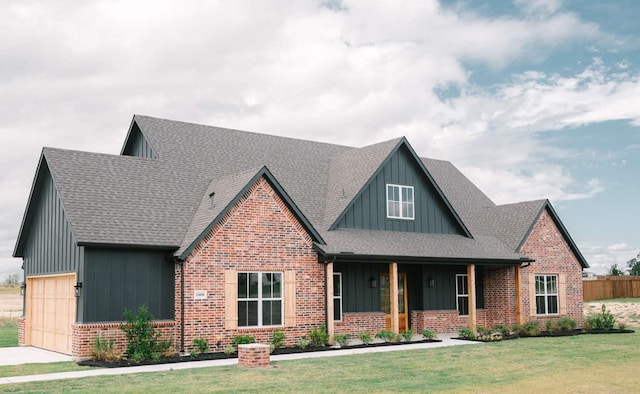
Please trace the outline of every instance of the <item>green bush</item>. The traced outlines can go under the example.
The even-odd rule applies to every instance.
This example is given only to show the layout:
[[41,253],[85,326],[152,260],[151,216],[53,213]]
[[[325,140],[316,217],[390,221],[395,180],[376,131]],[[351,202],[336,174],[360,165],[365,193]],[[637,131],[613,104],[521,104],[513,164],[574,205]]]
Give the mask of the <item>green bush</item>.
[[172,336],[168,339],[159,341],[157,345],[157,353],[163,357],[172,357],[178,354],[178,352],[175,347],[174,344],[173,340],[173,336]]
[[610,312],[606,310],[606,306],[603,304],[601,308],[601,313],[596,314],[588,316],[585,321],[585,327],[588,331],[595,330],[603,330],[608,331],[613,329],[615,324],[615,318]]
[[381,339],[385,342],[389,342],[395,339],[396,335],[393,331],[387,330],[382,330],[375,335],[375,337]]
[[550,320],[547,320],[545,325],[546,327],[546,332],[552,335],[555,330],[555,328],[553,320],[549,319]]
[[370,342],[371,344],[372,338],[370,332],[366,331],[362,331],[357,334],[357,335],[359,339],[364,343],[362,344],[368,345]]
[[285,343],[285,333],[281,328],[274,330],[273,335],[270,344],[273,349],[278,349],[284,347]]
[[518,334],[525,337],[528,336],[538,336],[540,333],[539,321],[533,320],[525,322],[522,326],[520,326]]
[[504,337],[508,337],[511,333],[511,332],[508,326],[503,324],[498,324],[494,325],[492,330],[499,333]]
[[559,318],[556,323],[557,328],[562,332],[568,332],[572,331],[576,328],[577,324],[575,320],[567,316],[566,316]]
[[322,326],[318,327],[311,331],[308,335],[309,340],[312,346],[323,346],[328,344],[330,338],[328,333],[326,332],[326,328],[323,324]]
[[203,353],[207,353],[209,350],[209,345],[207,340],[203,338],[197,338],[193,339],[192,344],[199,354]]
[[343,347],[347,346],[349,342],[350,336],[349,334],[335,334],[334,337],[335,341],[342,347]]
[[91,354],[92,358],[97,361],[103,361],[112,362],[120,360],[122,356],[121,352],[116,349],[114,345],[116,339],[107,339],[100,336],[96,336],[94,341],[94,345]]
[[230,355],[236,352],[236,348],[231,344],[227,344],[223,350],[226,355]]
[[411,340],[413,337],[414,333],[412,329],[407,329],[409,330],[402,331],[400,334],[400,335],[404,340],[405,341],[411,341]]
[[251,335],[236,335],[232,340],[231,344],[237,349],[238,345],[243,344],[248,344],[255,343],[255,338]]
[[137,316],[134,317],[132,312],[126,308],[123,313],[127,322],[120,325],[120,329],[124,332],[127,340],[127,354],[137,362],[145,360],[152,359],[159,357],[157,350],[157,343],[160,335],[151,324],[153,317],[145,305],[139,307]]
[[304,349],[308,347],[310,343],[306,338],[303,337],[299,338],[296,345],[302,349]]
[[471,329],[467,328],[461,328],[458,332],[459,337],[467,339],[475,339],[475,335],[473,331]]
[[437,335],[435,331],[427,329],[424,329],[421,334],[426,339],[436,339],[437,337]]

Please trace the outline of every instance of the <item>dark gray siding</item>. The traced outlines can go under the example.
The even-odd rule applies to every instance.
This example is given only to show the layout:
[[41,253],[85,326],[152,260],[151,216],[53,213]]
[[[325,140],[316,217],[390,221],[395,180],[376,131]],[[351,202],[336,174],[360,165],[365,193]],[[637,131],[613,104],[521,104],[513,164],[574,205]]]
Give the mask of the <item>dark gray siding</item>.
[[27,234],[23,235],[27,240],[23,252],[25,276],[77,272],[82,256],[82,248],[77,246],[63,208],[60,197],[44,160],[36,184],[38,189],[34,191],[31,203],[32,212],[25,223]]
[[137,124],[138,123],[134,123],[126,146],[122,154],[128,156],[132,156],[146,158],[156,158],[155,154],[151,146],[141,132]]
[[[466,266],[455,266],[425,265],[423,268],[423,297],[422,310],[456,310],[456,274],[466,274],[467,270]],[[480,266],[476,266],[476,308],[484,308],[483,268]],[[435,280],[435,287],[428,287],[428,278],[431,277]]]
[[[379,230],[447,234],[465,234],[457,222],[453,214],[449,211],[441,197],[416,162],[406,147],[401,147],[382,167],[369,184],[367,184],[336,223],[335,227]],[[414,187],[414,220],[396,219],[388,219],[386,209],[386,184],[396,184]]]
[[370,288],[370,278],[373,277],[379,282],[380,278],[380,273],[388,272],[388,265],[382,264],[342,263],[336,263],[334,267],[334,272],[341,272],[343,284],[343,312],[373,312],[380,311],[379,288]]
[[131,310],[135,313],[141,305],[146,305],[156,319],[174,319],[174,264],[170,257],[172,253],[164,251],[141,250],[105,249],[86,248],[85,255],[83,293],[83,322],[122,321],[124,308]]

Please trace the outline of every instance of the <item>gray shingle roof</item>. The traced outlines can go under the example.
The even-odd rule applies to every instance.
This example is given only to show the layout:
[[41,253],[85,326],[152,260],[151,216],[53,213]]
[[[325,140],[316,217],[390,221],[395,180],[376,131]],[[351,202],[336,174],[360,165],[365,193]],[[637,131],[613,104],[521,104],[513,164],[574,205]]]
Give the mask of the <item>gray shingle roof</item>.
[[[264,166],[312,227],[325,239],[326,245],[316,244],[318,250],[326,254],[351,252],[367,255],[460,259],[490,259],[518,261],[524,257],[515,252],[542,207],[542,201],[497,206],[449,162],[422,158],[425,167],[473,237],[357,230],[327,230],[394,150],[407,140],[399,138],[360,148],[349,147],[227,129],[136,115],[134,119],[156,155],[157,159],[149,159],[44,148],[43,154],[61,196],[67,217],[78,242],[88,244],[125,244],[176,248],[177,256],[186,250],[247,185]],[[209,196],[211,192],[215,192],[213,209]]]

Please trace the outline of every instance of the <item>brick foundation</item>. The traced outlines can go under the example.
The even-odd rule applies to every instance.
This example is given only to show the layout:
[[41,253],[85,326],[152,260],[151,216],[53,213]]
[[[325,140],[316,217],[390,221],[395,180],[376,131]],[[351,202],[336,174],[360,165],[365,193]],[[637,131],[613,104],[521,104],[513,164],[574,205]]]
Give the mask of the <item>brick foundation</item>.
[[[126,340],[125,333],[120,328],[120,323],[113,322],[107,323],[78,323],[72,325],[72,353],[74,360],[80,360],[90,358],[96,336],[100,336],[106,339],[115,339],[115,348],[121,349],[124,354],[126,347]],[[174,321],[154,321],[151,325],[160,331],[161,335],[160,339],[163,340],[173,337],[175,342],[176,334],[179,330]]]
[[385,314],[382,312],[364,312],[360,313],[343,313],[343,321],[334,323],[334,329],[336,334],[349,334],[354,338],[356,338],[358,333],[362,331],[369,331],[373,336],[380,331],[385,330],[386,326]]
[[18,319],[18,342],[19,346],[27,346],[26,339],[27,341],[26,334],[26,326],[27,324],[26,317],[21,317],[19,318]]
[[[456,332],[460,329],[469,327],[469,321],[468,316],[460,316],[458,310],[441,310],[437,311],[411,311],[412,321],[412,328],[415,333],[420,333],[426,329],[432,330],[438,333],[449,333]],[[485,309],[478,309],[476,312],[476,319],[477,325],[484,326],[488,325],[487,314]]]
[[270,364],[270,346],[265,344],[246,344],[238,345],[238,365],[245,367],[268,367]]

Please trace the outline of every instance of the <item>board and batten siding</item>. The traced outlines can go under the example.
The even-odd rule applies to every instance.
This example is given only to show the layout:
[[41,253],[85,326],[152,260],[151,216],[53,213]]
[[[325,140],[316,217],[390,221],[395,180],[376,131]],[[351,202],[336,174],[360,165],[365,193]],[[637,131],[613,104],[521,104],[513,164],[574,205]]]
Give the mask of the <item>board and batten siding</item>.
[[144,158],[157,158],[151,146],[140,130],[136,122],[134,122],[129,138],[125,147],[121,155],[132,156]]
[[170,252],[153,250],[115,249],[102,249],[86,248],[85,255],[82,302],[82,323],[95,322],[122,321],[124,308],[131,310],[135,316],[140,306],[146,305],[156,320],[174,318],[174,266]]
[[[392,231],[464,235],[463,231],[453,215],[449,210],[434,186],[423,172],[408,149],[403,146],[392,155],[353,201],[336,223],[335,228],[347,228]],[[414,220],[387,218],[386,195],[386,184],[414,186]]]
[[25,276],[44,275],[77,272],[83,257],[83,247],[77,246],[64,210],[61,200],[46,163],[44,162],[37,184],[39,190],[35,190],[35,199],[32,203],[33,212],[29,220],[26,239],[27,239],[23,252]]
[[[422,274],[424,287],[423,290],[423,310],[456,310],[456,274],[467,274],[467,265],[424,265]],[[484,292],[483,269],[481,266],[476,266],[476,308],[484,308]],[[434,279],[435,283],[434,287],[428,287],[428,280],[430,277]]]

